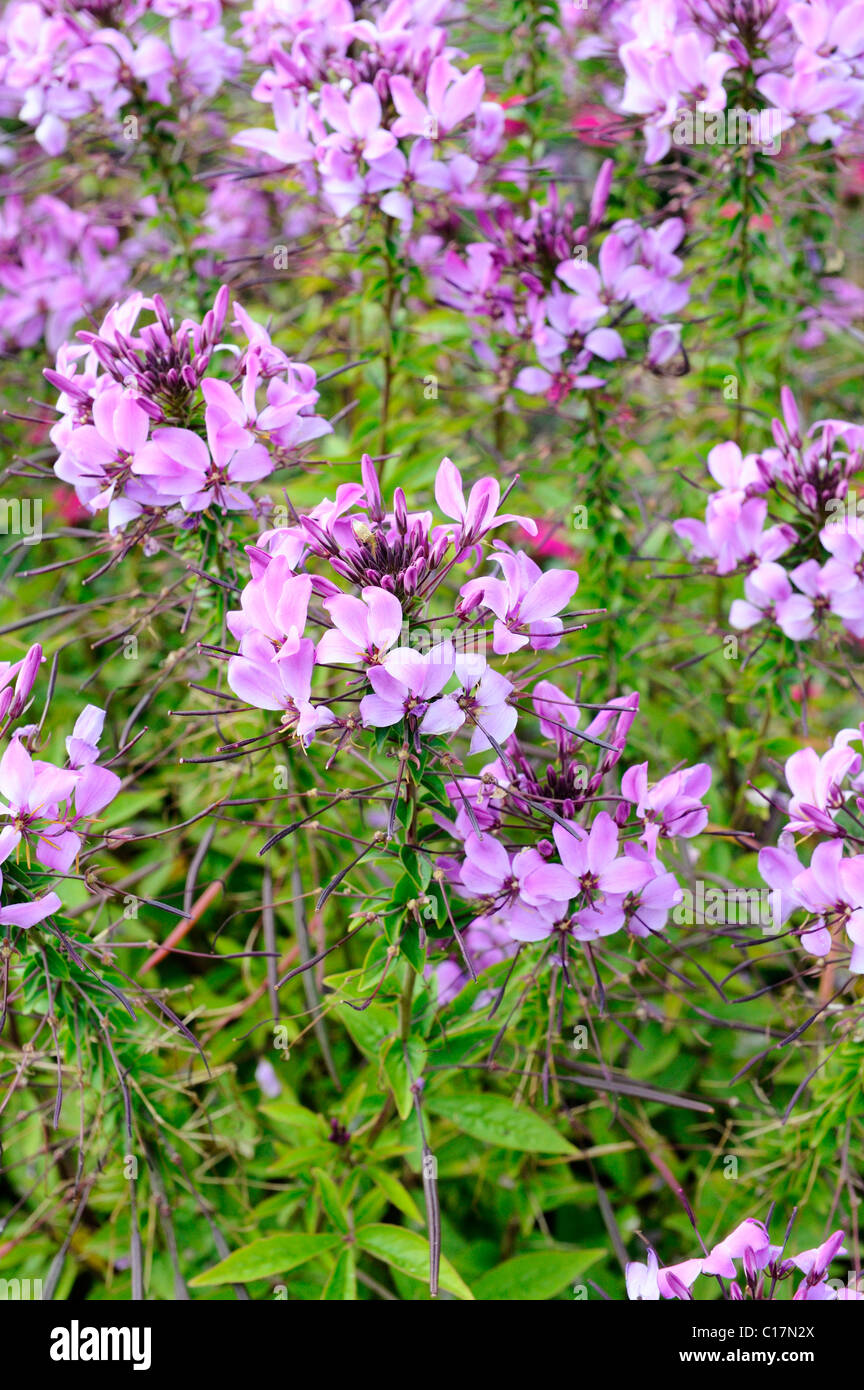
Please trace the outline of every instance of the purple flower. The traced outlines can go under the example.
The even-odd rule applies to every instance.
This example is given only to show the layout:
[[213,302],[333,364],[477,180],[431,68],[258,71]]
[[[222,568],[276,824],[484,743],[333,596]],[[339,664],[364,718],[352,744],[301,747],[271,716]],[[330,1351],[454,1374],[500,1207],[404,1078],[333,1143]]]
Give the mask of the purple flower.
[[816,609],[827,609],[840,618],[847,630],[857,637],[864,638],[864,586],[854,571],[833,557],[822,568],[814,558],[804,562],[791,571],[791,578],[798,588],[812,599]]
[[[843,1253],[843,1231],[835,1232],[820,1246],[797,1255],[785,1256],[785,1248],[771,1243],[765,1223],[753,1218],[745,1218],[727,1238],[714,1246],[704,1258],[692,1259],[660,1270],[655,1252],[649,1248],[647,1264],[633,1263],[626,1266],[625,1273],[629,1298],[657,1301],[660,1297],[685,1299],[699,1274],[707,1277],[734,1280],[737,1274],[735,1261],[742,1260],[744,1276],[754,1298],[768,1300],[779,1298],[783,1280],[796,1266],[807,1276],[794,1295],[795,1300],[859,1299],[864,1296],[855,1290],[834,1291],[825,1278],[831,1261],[838,1253]],[[733,1300],[739,1301],[746,1297],[740,1285],[734,1281],[727,1291]],[[759,1277],[766,1269],[770,1277],[764,1280]]]
[[365,726],[390,727],[408,716],[418,727],[420,733],[432,734],[449,731],[452,712],[443,702],[435,703],[435,697],[439,695],[454,671],[455,653],[452,642],[446,641],[431,648],[425,655],[409,647],[399,647],[389,653],[381,665],[370,667],[367,674],[374,691],[360,701],[360,714]]
[[51,891],[28,902],[3,905],[0,909],[0,925],[7,925],[27,929],[37,924],[60,909],[62,905],[61,899],[56,892]]
[[395,136],[422,136],[433,140],[448,133],[477,111],[482,102],[485,83],[482,68],[476,67],[462,75],[444,55],[439,55],[430,65],[426,85],[426,106],[418,96],[411,82],[404,76],[395,73],[389,80],[390,94],[399,115],[392,128]]
[[567,918],[567,905],[572,884],[563,866],[549,863],[534,849],[521,850],[512,858],[499,840],[486,831],[480,836],[473,832],[466,837],[463,860],[459,870],[459,883],[470,895],[481,898],[497,910],[507,909],[506,920],[508,932],[513,940],[530,942],[546,939],[557,921]]
[[809,1283],[814,1284],[824,1279],[831,1261],[839,1254],[846,1254],[843,1230],[836,1230],[819,1246],[790,1257],[793,1264],[806,1275]]
[[753,1218],[747,1218],[726,1238],[711,1248],[708,1255],[702,1262],[702,1273],[732,1279],[736,1277],[735,1259],[746,1259],[758,1270],[764,1269],[778,1249],[771,1244],[767,1229],[763,1223]]
[[49,763],[33,760],[19,738],[12,738],[0,760],[0,814],[9,818],[12,835],[7,850],[7,854],[24,839],[39,861],[47,867],[67,869],[74,860],[80,844],[77,836],[68,836],[60,826],[51,837],[47,835],[46,824],[56,821],[59,806],[69,798],[78,779],[74,770],[62,770]]
[[635,300],[636,294],[649,289],[653,283],[652,275],[645,267],[633,263],[632,251],[618,234],[610,233],[604,240],[599,253],[599,270],[585,260],[571,260],[562,262],[556,269],[557,277],[579,296],[583,327],[587,329],[604,317],[611,303]]
[[324,600],[324,606],[335,625],[319,640],[316,657],[319,664],[355,664],[359,661],[367,665],[380,664],[386,653],[397,641],[402,631],[403,617],[401,605],[395,596],[383,589],[369,586],[363,589],[361,598],[345,594],[339,594]]
[[361,155],[368,161],[380,158],[390,153],[396,147],[396,138],[391,132],[381,128],[382,112],[381,102],[374,87],[367,83],[362,83],[354,88],[348,101],[338,88],[326,84],[320,91],[320,114],[335,133],[321,142],[324,147],[335,147],[346,153]]
[[832,944],[832,936],[825,919],[842,924],[853,943],[849,968],[852,973],[864,973],[864,854],[845,858],[842,840],[820,843],[813,852],[810,865],[795,878],[793,888],[803,906],[818,916],[818,925],[802,934],[802,944],[816,955],[828,954]]
[[765,485],[755,456],[751,455],[743,456],[739,446],[733,441],[727,441],[713,447],[709,452],[707,462],[709,473],[724,491],[748,494],[752,491],[759,492],[764,491]]
[[636,806],[636,815],[643,823],[643,839],[650,852],[654,851],[658,836],[688,838],[701,833],[708,821],[708,811],[701,803],[711,784],[712,773],[708,764],[699,764],[668,775],[649,788],[646,762],[628,769],[621,781],[622,795]]
[[642,887],[627,893],[622,904],[627,929],[634,936],[644,938],[662,931],[666,923],[669,911],[683,900],[683,893],[674,874],[664,870],[661,864],[641,847],[628,844],[625,848],[625,855],[645,864],[652,875]]
[[74,862],[83,842],[77,828],[82,819],[97,815],[116,796],[121,784],[120,778],[110,770],[95,765],[97,750],[87,737],[98,740],[105,711],[89,705],[76,722],[75,733],[67,740],[72,768],[61,769],[48,762],[32,759],[20,738],[12,738],[0,760],[0,793],[7,804],[0,806],[0,814],[7,816],[9,823],[2,833],[3,859],[23,841],[43,866],[66,873]]
[[87,705],[79,716],[73,728],[72,735],[66,738],[66,748],[71,768],[78,769],[95,763],[99,753],[98,745],[104,728],[105,710],[93,705]]
[[459,471],[449,458],[444,458],[436,472],[435,497],[441,512],[459,523],[459,529],[452,528],[457,553],[476,543],[491,530],[505,524],[518,523],[529,535],[536,536],[537,526],[533,519],[510,515],[498,515],[500,500],[500,488],[496,479],[483,478],[472,487],[467,504]]
[[[802,866],[796,854],[790,848],[782,847],[765,847],[760,849],[758,859],[759,872],[764,880],[775,893],[780,895],[780,920],[785,922],[792,912],[801,907],[801,901],[793,883],[802,870]],[[830,934],[828,934],[828,943],[825,950],[830,949]]]
[[655,1251],[649,1248],[646,1263],[630,1262],[625,1267],[625,1279],[628,1298],[633,1301],[658,1301],[660,1297],[658,1278],[658,1261]]
[[313,578],[305,574],[294,574],[288,555],[277,554],[269,558],[260,575],[245,586],[241,594],[241,609],[232,611],[228,616],[229,629],[238,640],[253,631],[269,639],[272,644],[271,655],[291,655],[297,650],[306,625],[308,607],[313,587]]
[[741,562],[775,560],[798,539],[790,526],[782,524],[763,530],[767,514],[767,502],[761,498],[742,499],[739,493],[724,492],[713,495],[708,501],[705,523],[689,518],[676,520],[672,525],[675,533],[689,543],[696,557],[716,560],[716,574],[731,573]]
[[840,786],[846,777],[858,773],[861,768],[861,758],[848,745],[836,745],[820,757],[811,747],[798,750],[787,759],[784,770],[787,783],[792,793],[788,808],[790,819],[788,829],[794,833],[820,832],[834,836],[841,833],[831,814],[844,806],[846,800]]
[[542,680],[535,685],[532,694],[532,704],[539,721],[542,734],[547,738],[554,740],[562,754],[569,754],[576,748],[578,740],[575,736],[582,716],[578,704],[568,698],[563,691],[547,680]]
[[514,652],[529,644],[535,650],[549,649],[557,645],[563,630],[563,622],[556,615],[566,606],[578,587],[579,577],[574,571],[556,570],[544,572],[523,552],[514,552],[500,545],[491,558],[501,566],[502,578],[482,578],[468,581],[461,590],[464,606],[469,607],[477,602],[495,615],[493,630],[493,649],[498,655]]
[[[445,695],[435,708],[434,721],[438,732],[456,730],[466,722],[472,727],[470,754],[485,751],[493,748],[493,742],[498,745],[503,744],[516,727],[517,711],[509,701],[513,688],[511,682],[487,665],[484,657],[478,655],[457,653],[455,660],[455,674],[462,688],[453,694]],[[424,730],[430,732],[431,726]]]
[[[0,691],[6,697],[0,718],[16,719],[23,713],[27,706],[39,666],[44,659],[41,644],[32,644],[22,660],[14,663],[0,662]],[[9,688],[14,679],[14,688]]]
[[813,602],[802,594],[795,594],[785,570],[775,562],[765,562],[752,571],[745,580],[745,600],[735,599],[730,607],[729,621],[732,626],[739,629],[748,629],[764,619],[774,620],[786,635],[797,642],[813,636],[815,627]]
[[228,682],[235,694],[253,707],[268,710],[283,710],[282,725],[291,729],[303,743],[308,744],[318,729],[332,723],[333,717],[328,708],[311,704],[311,680],[315,659],[315,644],[306,637],[300,640],[294,650],[283,659],[274,659],[273,647],[261,633],[250,630],[241,638],[239,655],[230,658],[228,664]]
[[149,417],[133,397],[118,386],[109,385],[94,399],[92,409],[93,423],[75,428],[67,435],[54,470],[57,476],[75,486],[79,498],[92,513],[107,507],[109,511],[109,528],[114,529],[129,519],[130,514],[138,514],[151,495],[149,488],[137,490],[134,483],[128,487],[136,458],[145,446],[149,428]]
[[702,1270],[702,1260],[694,1259],[660,1269],[654,1249],[649,1248],[646,1263],[632,1262],[625,1265],[625,1278],[628,1297],[631,1301],[657,1301],[661,1298],[666,1299],[689,1297],[689,1290]]
[[[500,913],[495,913],[475,918],[462,933],[462,945],[477,974],[510,957],[516,949],[516,944],[509,931],[510,913],[506,910]],[[444,959],[434,966],[427,966],[427,977],[434,976],[437,986],[437,997],[439,1005],[443,1006],[452,1001],[468,982],[470,977],[461,956]]]
[[576,939],[589,940],[616,932],[624,923],[623,901],[626,894],[642,888],[653,875],[649,865],[633,857],[618,857],[618,827],[608,812],[600,812],[595,818],[589,832],[571,822],[553,827],[553,835],[562,863],[572,878],[570,897],[580,897],[583,905],[574,918]]

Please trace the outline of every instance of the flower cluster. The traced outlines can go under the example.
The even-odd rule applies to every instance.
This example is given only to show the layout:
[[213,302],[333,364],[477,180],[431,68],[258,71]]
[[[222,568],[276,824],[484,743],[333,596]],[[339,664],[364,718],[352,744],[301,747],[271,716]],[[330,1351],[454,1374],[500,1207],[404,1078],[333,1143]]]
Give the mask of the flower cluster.
[[[779,896],[783,921],[801,909],[806,916],[798,930],[802,946],[814,955],[827,957],[835,951],[834,960],[845,958],[843,933],[852,947],[847,966],[852,974],[864,973],[864,850],[864,774],[864,757],[851,746],[864,740],[864,726],[839,732],[831,748],[821,756],[810,746],[797,751],[785,763],[785,779],[791,794],[785,809],[788,819],[777,846],[760,849],[759,867],[762,877]],[[795,847],[795,836],[805,839],[820,837],[805,868]]]
[[[681,769],[651,784],[646,763],[629,768],[617,790],[603,793],[604,782],[623,752],[639,704],[635,694],[609,701],[581,730],[581,705],[545,678],[526,689],[535,660],[519,671],[526,654],[552,651],[563,637],[566,611],[579,584],[576,572],[558,568],[542,571],[530,555],[491,537],[492,529],[516,523],[533,536],[534,521],[500,512],[501,490],[493,477],[477,481],[466,499],[458,469],[446,458],[438,470],[434,496],[445,521],[436,524],[430,512],[410,512],[400,488],[388,512],[369,456],[362,463],[362,478],[287,526],[267,532],[248,551],[252,575],[227,623],[240,648],[228,661],[228,685],[243,702],[281,715],[279,725],[260,737],[267,741],[286,734],[306,747],[324,731],[337,752],[369,729],[402,746],[401,763],[419,753],[453,777],[446,798],[459,808],[454,822],[439,813],[435,821],[461,852],[438,859],[438,882],[448,883],[468,914],[461,946],[487,965],[518,942],[547,940],[593,942],[626,926],[635,937],[659,932],[682,892],[657,855],[660,841],[699,834],[708,819],[703,801],[712,777],[706,764]],[[538,771],[515,736],[520,714],[528,712],[555,746],[555,761]],[[464,757],[493,752],[495,761],[469,777],[455,773]],[[464,578],[465,566],[476,568],[485,541],[495,572]],[[578,761],[583,751],[597,747],[599,756],[592,771]],[[441,987],[454,993],[462,979],[450,969]],[[446,611],[437,618],[432,600],[447,594]],[[615,814],[597,808],[605,800]]]
[[110,304],[125,285],[129,274],[128,244],[120,248],[118,228],[98,222],[55,197],[43,194],[29,201],[19,196],[8,196],[0,209],[0,344],[4,351],[33,347],[43,339],[50,352],[55,352],[85,312]]
[[[122,781],[113,771],[96,763],[106,712],[91,704],[83,710],[66,742],[67,759],[63,767],[31,755],[40,731],[37,725],[23,725],[12,731],[10,725],[26,711],[43,655],[38,643],[19,662],[0,662],[0,736],[6,743],[0,762],[0,864],[6,865],[4,901],[0,909],[0,924],[28,929],[60,909],[62,901],[55,890],[36,894],[37,878],[33,871],[33,861],[55,874],[66,874],[74,864],[93,821],[117,795]],[[0,872],[0,889],[4,888],[4,875]]]
[[728,109],[739,91],[747,93],[747,108],[752,107],[756,90],[760,119],[750,137],[753,144],[775,147],[779,133],[799,127],[813,143],[841,144],[854,134],[864,108],[864,23],[851,0],[819,0],[815,3],[792,3],[788,0],[758,0],[744,4],[734,0],[612,0],[585,14],[579,7],[565,7],[566,26],[575,36],[575,56],[581,60],[612,54],[624,77],[624,88],[610,96],[610,104],[619,114],[639,118],[645,138],[645,160],[653,164],[669,152],[676,125],[693,112],[713,115]]
[[[471,915],[462,940],[468,954],[480,949],[474,968],[483,968],[512,953],[516,943],[552,940],[560,944],[562,959],[566,942],[594,943],[623,929],[642,939],[663,931],[669,911],[683,899],[680,885],[658,856],[659,841],[693,837],[703,830],[709,817],[703,801],[711,782],[711,770],[703,764],[679,770],[649,784],[647,762],[628,768],[616,788],[608,776],[621,758],[639,705],[637,694],[612,699],[581,729],[581,705],[545,679],[534,686],[530,705],[543,737],[553,743],[553,760],[540,770],[514,734],[500,749],[498,758],[475,777],[448,785],[448,798],[461,809],[448,829],[462,850],[439,863],[445,879]],[[448,997],[468,979],[467,973],[448,961],[438,986]],[[598,808],[604,801],[614,812]],[[587,765],[595,748],[594,767]]]
[[[767,1226],[760,1220],[750,1217],[741,1222],[731,1233],[702,1256],[660,1268],[655,1251],[649,1247],[647,1262],[630,1262],[625,1268],[628,1298],[635,1301],[690,1300],[693,1296],[691,1290],[699,1277],[719,1280],[724,1296],[733,1300],[778,1300],[787,1281],[798,1272],[804,1276],[793,1296],[793,1301],[861,1301],[864,1295],[852,1282],[829,1281],[828,1270],[835,1257],[846,1253],[842,1230],[835,1231],[820,1245],[793,1255],[786,1253],[790,1231],[780,1246],[771,1242]],[[721,1282],[727,1279],[733,1281],[727,1286]]]
[[[708,471],[721,488],[709,497],[704,521],[688,518],[674,522],[674,531],[689,547],[694,558],[706,562],[717,575],[745,572],[744,597],[731,603],[730,625],[742,631],[768,623],[796,642],[807,640],[833,617],[852,638],[864,638],[864,524],[857,514],[855,494],[848,485],[860,468],[864,449],[864,428],[842,420],[820,421],[804,436],[796,404],[788,386],[781,393],[784,421],[773,420],[774,446],[757,455],[744,455],[733,441],[715,446],[708,455]],[[794,520],[766,526],[770,500],[794,514]],[[818,544],[829,554],[822,564],[811,553]],[[791,552],[791,564],[778,563]]]
[[[542,573],[529,557],[497,542],[493,558],[502,573],[465,581],[456,600],[452,630],[439,627],[428,606],[441,584],[477,555],[481,543],[494,528],[518,521],[529,534],[537,534],[534,521],[500,513],[501,489],[492,477],[476,483],[466,501],[458,469],[446,458],[437,472],[436,500],[447,521],[434,525],[431,512],[409,513],[403,491],[397,488],[392,511],[385,512],[376,473],[368,455],[363,458],[361,483],[344,485],[293,525],[266,532],[249,552],[252,577],[241,593],[241,609],[228,615],[229,628],[240,644],[240,653],[229,662],[228,680],[237,695],[257,708],[283,711],[282,722],[307,744],[319,727],[335,726],[345,740],[356,728],[402,726],[415,746],[423,736],[450,734],[467,724],[475,751],[508,734],[516,717],[508,702],[513,686],[489,668],[484,654],[487,622],[493,622],[493,649],[507,653],[528,645],[537,650],[557,645],[563,625],[559,615],[578,585],[577,575],[562,571]],[[333,687],[332,671],[344,687],[321,705],[310,702],[313,672]],[[304,634],[308,620],[325,629],[315,641]],[[338,715],[328,706],[346,702],[357,711]],[[317,573],[314,561],[325,561],[330,573]],[[416,629],[414,645],[408,645],[409,624]],[[309,613],[312,597],[320,602],[320,611]],[[332,576],[352,586],[347,592]]]
[[[164,519],[188,528],[206,509],[250,510],[256,507],[245,486],[296,460],[306,443],[331,431],[330,425],[313,411],[318,398],[314,369],[291,361],[235,301],[233,325],[245,346],[222,341],[230,302],[225,285],[201,323],[185,320],[176,327],[159,295],[149,300],[138,293],[111,309],[97,332],[78,332],[79,343],[62,345],[55,368],[44,373],[61,394],[57,405],[61,418],[50,432],[58,453],[56,475],[74,487],[79,500],[93,514],[107,508],[109,529],[116,530],[138,521],[145,537]],[[216,354],[234,368],[230,380],[216,375]],[[140,327],[138,320],[146,311],[154,320]]]
[[509,372],[517,389],[558,402],[574,390],[603,386],[606,380],[595,372],[595,358],[605,364],[628,356],[622,331],[634,313],[641,323],[660,324],[649,337],[645,359],[650,368],[666,365],[680,350],[681,326],[675,320],[688,301],[689,283],[678,279],[683,263],[675,253],[685,233],[682,219],[669,218],[654,228],[644,228],[630,219],[616,222],[601,241],[594,265],[588,254],[603,219],[611,183],[612,161],[605,161],[597,178],[586,225],[576,227],[572,204],[560,205],[554,184],[546,206],[532,205],[528,216],[521,216],[507,203],[477,215],[486,240],[470,244],[462,255],[451,249],[432,266],[438,299],[469,315],[476,329],[475,351],[482,362],[500,371],[521,344],[530,344],[538,364],[518,368],[518,358]]
[[[220,0],[125,0],[100,15],[100,4],[63,6],[48,0],[13,0],[0,18],[0,110],[34,129],[36,142],[51,156],[66,150],[70,123],[97,112],[105,122],[114,122],[125,107],[148,101],[167,107],[173,102],[213,96],[225,80],[239,72],[242,53],[225,42]],[[146,22],[153,13],[169,20],[163,37]]]
[[292,168],[310,195],[320,195],[325,205],[341,219],[362,204],[376,206],[408,228],[417,202],[461,201],[468,197],[482,167],[499,149],[504,129],[504,108],[485,98],[485,78],[479,66],[462,71],[438,21],[448,4],[423,5],[402,0],[372,9],[373,17],[358,19],[347,0],[284,7],[269,0],[259,0],[242,17],[241,33],[255,59],[272,63],[255,84],[253,97],[272,106],[274,126],[240,130],[234,139],[240,146],[265,154],[280,168]]

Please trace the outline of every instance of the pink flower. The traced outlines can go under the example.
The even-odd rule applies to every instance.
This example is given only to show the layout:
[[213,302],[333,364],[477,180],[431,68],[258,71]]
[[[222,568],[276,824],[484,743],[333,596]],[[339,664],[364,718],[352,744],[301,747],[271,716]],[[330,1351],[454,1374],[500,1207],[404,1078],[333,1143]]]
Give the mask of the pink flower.
[[764,1269],[777,1248],[772,1246],[764,1223],[748,1217],[724,1240],[714,1246],[702,1263],[702,1273],[727,1278],[736,1278],[735,1259],[746,1258],[758,1270]]
[[348,154],[361,154],[367,161],[380,158],[390,153],[396,146],[395,135],[381,128],[382,111],[380,99],[374,87],[367,83],[362,83],[354,88],[348,101],[338,88],[328,85],[322,87],[320,97],[320,114],[335,133],[324,138],[322,146],[337,148]]
[[301,639],[294,650],[285,660],[274,660],[272,646],[260,632],[248,631],[241,640],[239,654],[228,661],[228,683],[238,697],[258,709],[283,711],[282,723],[292,729],[303,743],[308,744],[318,729],[332,722],[333,716],[325,706],[314,707],[311,703],[311,680],[315,659],[315,647],[310,639]]
[[585,904],[575,917],[577,939],[592,939],[617,931],[624,923],[623,899],[626,894],[641,889],[653,875],[649,865],[635,858],[618,856],[618,828],[609,813],[601,812],[595,818],[589,832],[571,822],[566,825],[555,824],[553,834],[562,863],[573,880],[570,897],[582,896]]
[[508,702],[513,690],[511,682],[488,666],[484,658],[478,655],[457,653],[455,660],[455,673],[462,689],[452,695],[447,695],[437,704],[434,719],[439,731],[459,729],[466,720],[472,728],[470,753],[485,751],[493,747],[492,739],[500,747],[515,729],[518,711]]
[[841,922],[853,943],[849,968],[852,973],[864,973],[864,855],[844,858],[842,841],[834,840],[817,845],[813,853],[810,865],[795,878],[793,888],[805,908],[818,915],[817,925],[802,934],[802,944],[814,954],[825,955],[831,948],[833,938],[825,920]]
[[708,764],[698,764],[668,775],[649,788],[646,762],[628,769],[621,781],[622,796],[636,805],[636,815],[644,824],[644,840],[650,851],[654,850],[658,835],[688,838],[701,833],[708,821],[708,811],[701,803],[711,784],[712,774]]
[[686,1297],[694,1281],[702,1271],[703,1261],[697,1258],[659,1269],[655,1251],[649,1248],[646,1264],[631,1262],[625,1266],[625,1278],[628,1298],[633,1301],[653,1301]]
[[714,494],[708,501],[705,523],[688,517],[672,523],[675,533],[688,542],[697,558],[710,558],[716,560],[716,573],[721,575],[733,572],[741,562],[775,560],[796,541],[797,535],[789,525],[781,524],[762,532],[767,514],[767,502],[762,498],[743,499],[738,492]]
[[646,1263],[630,1262],[625,1267],[625,1278],[628,1297],[631,1301],[659,1301],[660,1297],[658,1278],[658,1260],[654,1249],[649,1249]]
[[[784,923],[792,913],[801,906],[801,900],[795,888],[795,880],[802,871],[802,866],[796,854],[789,847],[767,847],[760,849],[758,859],[759,872],[764,880],[775,893],[780,895],[780,919]],[[830,949],[830,933],[826,949]]]
[[13,926],[25,929],[32,927],[59,910],[62,905],[61,899],[56,892],[51,891],[28,902],[0,906],[0,924]]
[[435,700],[453,673],[455,662],[455,652],[451,641],[446,641],[433,647],[424,655],[409,647],[399,647],[389,653],[381,665],[370,667],[367,674],[374,693],[365,696],[360,703],[360,713],[365,726],[389,727],[408,717],[417,724],[420,732],[430,734],[448,731],[451,710],[445,706],[439,713]]
[[785,777],[792,794],[788,808],[790,819],[788,829],[794,833],[808,834],[819,832],[834,836],[841,833],[831,814],[842,808],[846,800],[840,787],[845,777],[858,773],[861,767],[861,757],[846,745],[834,747],[820,757],[813,748],[807,747],[799,750],[788,758],[785,765]]
[[739,629],[748,629],[764,619],[775,620],[785,635],[798,642],[812,636],[815,630],[814,607],[810,599],[801,594],[794,594],[786,571],[777,562],[765,562],[752,571],[745,580],[746,600],[734,600],[730,608],[729,621],[732,626]]
[[[3,698],[0,698],[0,719],[14,719],[20,716],[26,708],[40,664],[44,660],[42,646],[38,643],[32,645],[22,659],[14,663],[4,661],[0,662],[0,690]],[[14,689],[10,686],[14,680]]]
[[635,299],[640,290],[646,291],[654,284],[651,272],[643,266],[634,263],[633,251],[617,233],[610,233],[604,240],[599,253],[599,271],[586,260],[568,260],[558,265],[556,275],[579,296],[585,327],[591,326],[604,316],[611,304]]
[[233,635],[240,640],[252,630],[270,640],[270,657],[290,656],[297,651],[305,628],[313,581],[311,575],[294,573],[288,555],[276,554],[270,558],[260,573],[245,586],[241,594],[241,609],[228,614],[228,626]]
[[396,73],[390,79],[390,93],[399,115],[392,128],[394,136],[420,136],[434,140],[448,133],[477,111],[482,101],[485,83],[482,68],[475,67],[465,74],[461,74],[444,55],[438,55],[430,66],[426,86],[426,105],[421,101],[408,78]]
[[45,867],[66,873],[75,860],[83,841],[76,828],[83,818],[97,815],[116,795],[121,785],[120,778],[110,770],[95,765],[97,750],[88,738],[98,741],[105,712],[89,705],[76,722],[74,734],[67,741],[73,766],[62,770],[50,763],[32,759],[20,738],[13,738],[0,761],[0,793],[8,804],[0,807],[0,814],[6,815],[10,822],[0,836],[0,860],[5,859],[23,840]]
[[315,141],[325,138],[325,128],[305,93],[293,94],[282,89],[274,91],[272,104],[276,130],[256,127],[242,130],[233,137],[233,143],[246,148],[260,151],[281,165],[288,166],[314,162],[316,146]]
[[669,911],[683,900],[683,893],[674,875],[666,870],[643,848],[627,844],[624,855],[635,858],[646,865],[653,876],[639,889],[630,891],[626,896],[623,903],[626,927],[633,936],[644,938],[662,931],[666,923]]
[[812,599],[816,607],[829,610],[841,619],[845,628],[857,637],[864,638],[864,585],[854,571],[833,557],[820,568],[817,561],[813,559],[804,562],[791,571],[791,578],[798,588]]
[[580,723],[581,713],[578,705],[567,697],[564,692],[546,679],[535,684],[532,694],[532,703],[544,737],[553,739],[561,752],[570,752],[575,748],[577,741],[574,737]]
[[578,587],[579,577],[575,572],[556,569],[544,572],[523,552],[513,552],[501,545],[491,558],[501,567],[502,578],[489,577],[469,581],[460,589],[465,608],[477,604],[495,614],[493,629],[493,649],[498,655],[514,652],[529,644],[535,650],[549,649],[557,645],[563,630],[563,622],[557,615],[568,603]]
[[0,803],[0,814],[9,817],[11,834],[4,843],[7,856],[24,838],[30,844],[37,859],[47,867],[66,870],[73,861],[80,845],[77,835],[68,838],[61,827],[53,827],[51,823],[56,821],[59,806],[69,798],[78,779],[75,771],[58,769],[52,764],[33,760],[19,738],[12,738],[0,760],[0,793],[6,804]]
[[68,433],[55,466],[56,475],[74,486],[79,498],[92,513],[109,507],[109,525],[112,529],[140,511],[151,492],[146,486],[136,494],[134,480],[130,491],[127,482],[140,452],[146,445],[150,418],[132,396],[117,385],[109,384],[95,399],[92,406],[93,424],[76,427]]
[[402,607],[394,595],[382,589],[369,586],[362,590],[362,599],[352,595],[340,594],[324,600],[324,605],[335,626],[325,633],[318,643],[316,660],[321,664],[355,664],[359,661],[367,665],[380,664],[385,654],[399,638],[403,623]]
[[487,900],[498,909],[507,908],[507,928],[512,940],[529,942],[546,939],[557,921],[566,917],[572,881],[561,865],[547,862],[535,849],[520,850],[512,859],[500,841],[486,831],[480,836],[472,832],[465,838],[464,857],[459,870],[459,883],[470,895]]
[[808,1282],[814,1284],[822,1280],[836,1255],[846,1253],[844,1245],[844,1234],[842,1230],[836,1230],[819,1246],[790,1257],[793,1264],[808,1277]]
[[536,523],[529,518],[506,514],[498,515],[500,500],[500,486],[495,478],[485,477],[473,485],[466,504],[460,472],[450,459],[445,457],[436,472],[435,491],[436,502],[443,513],[459,523],[458,529],[452,528],[457,553],[461,553],[467,546],[474,544],[494,528],[516,522],[529,534],[534,536],[538,533]]
[[743,456],[739,446],[732,440],[713,446],[708,455],[708,471],[723,490],[747,493],[751,490],[759,492],[764,491],[765,485],[755,456],[751,455]]

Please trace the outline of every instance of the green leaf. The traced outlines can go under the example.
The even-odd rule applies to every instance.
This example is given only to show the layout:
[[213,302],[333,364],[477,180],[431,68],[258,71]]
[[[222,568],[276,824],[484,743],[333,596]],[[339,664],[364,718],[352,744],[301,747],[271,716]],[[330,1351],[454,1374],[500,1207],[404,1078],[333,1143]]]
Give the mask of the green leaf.
[[312,1171],[318,1186],[323,1208],[333,1225],[344,1234],[350,1230],[350,1223],[337,1186],[325,1171],[319,1167]]
[[347,1030],[357,1047],[373,1062],[379,1062],[382,1043],[396,1034],[398,1028],[396,1013],[382,1006],[374,1004],[361,1011],[346,1006],[340,1010],[340,1016]]
[[608,1252],[601,1250],[569,1251],[551,1250],[547,1252],[531,1253],[515,1257],[493,1268],[475,1281],[474,1292],[477,1299],[487,1301],[544,1301],[552,1299],[579,1279],[588,1268]]
[[524,1106],[517,1108],[505,1097],[483,1093],[474,1093],[454,1097],[434,1096],[425,1097],[424,1102],[430,1112],[448,1120],[469,1136],[492,1146],[519,1150],[526,1152],[579,1156],[579,1150],[545,1120]]
[[369,1174],[375,1184],[386,1197],[390,1204],[394,1206],[410,1219],[422,1224],[423,1217],[411,1194],[397,1178],[393,1177],[385,1168],[369,1168]]
[[415,1080],[420,1077],[426,1064],[427,1054],[425,1046],[417,1040],[412,1040],[405,1044],[398,1040],[392,1044],[384,1057],[383,1067],[394,1097],[400,1117],[403,1121],[412,1113],[414,1102],[412,1090],[412,1076]]
[[321,1296],[323,1301],[356,1301],[356,1259],[353,1248],[347,1247],[342,1250],[337,1258],[334,1268],[326,1284]]
[[[429,1245],[425,1238],[414,1232],[401,1227],[384,1224],[374,1224],[359,1229],[356,1234],[357,1242],[360,1248],[409,1277],[425,1283],[429,1276]],[[472,1300],[474,1295],[447,1259],[442,1256],[440,1263],[440,1288],[464,1300]]]
[[211,1269],[189,1280],[190,1287],[204,1287],[228,1283],[243,1283],[277,1274],[284,1274],[342,1244],[342,1234],[287,1234],[259,1239],[235,1251]]

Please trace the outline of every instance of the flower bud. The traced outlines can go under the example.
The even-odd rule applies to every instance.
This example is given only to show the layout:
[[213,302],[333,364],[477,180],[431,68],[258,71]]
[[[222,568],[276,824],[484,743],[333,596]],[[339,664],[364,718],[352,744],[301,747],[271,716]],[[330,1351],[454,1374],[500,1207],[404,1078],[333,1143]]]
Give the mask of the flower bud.
[[593,228],[599,225],[605,212],[611,187],[614,170],[614,162],[611,158],[604,161],[597,176],[591,198],[589,216],[589,225]]
[[9,711],[10,717],[16,718],[23,712],[33,687],[38,669],[43,659],[43,653],[41,645],[37,643],[31,647],[24,658],[18,673],[14,691],[14,697]]

